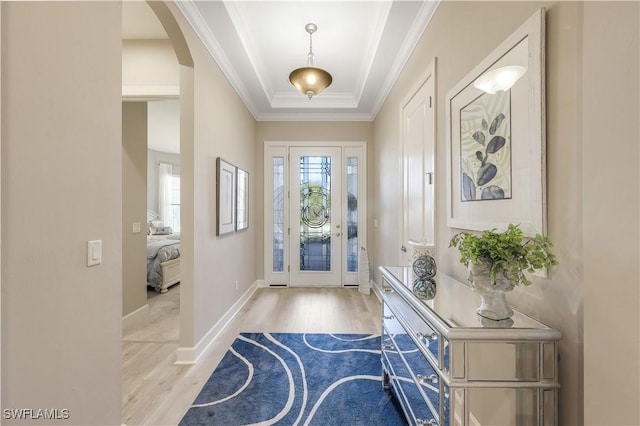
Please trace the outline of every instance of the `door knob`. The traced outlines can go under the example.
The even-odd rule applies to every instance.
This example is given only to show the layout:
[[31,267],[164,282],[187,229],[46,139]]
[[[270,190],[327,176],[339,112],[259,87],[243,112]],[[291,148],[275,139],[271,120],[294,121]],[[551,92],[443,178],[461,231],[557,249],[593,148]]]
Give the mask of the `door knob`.
[[335,233],[334,235],[338,237],[341,236],[341,233],[339,232]]
[[400,251],[401,249],[401,251],[406,253],[407,251],[406,247],[403,245],[402,244]]

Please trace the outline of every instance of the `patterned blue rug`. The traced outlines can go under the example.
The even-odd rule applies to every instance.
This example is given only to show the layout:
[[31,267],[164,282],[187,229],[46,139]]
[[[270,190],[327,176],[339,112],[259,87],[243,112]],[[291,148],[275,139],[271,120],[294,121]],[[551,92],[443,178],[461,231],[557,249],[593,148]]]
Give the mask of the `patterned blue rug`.
[[396,407],[390,395],[383,390],[381,380],[380,339],[379,335],[331,334],[296,334],[242,333],[236,339],[180,423],[181,426],[204,425],[221,425],[228,426],[253,424],[268,425],[380,425],[390,426],[406,424],[400,409]]

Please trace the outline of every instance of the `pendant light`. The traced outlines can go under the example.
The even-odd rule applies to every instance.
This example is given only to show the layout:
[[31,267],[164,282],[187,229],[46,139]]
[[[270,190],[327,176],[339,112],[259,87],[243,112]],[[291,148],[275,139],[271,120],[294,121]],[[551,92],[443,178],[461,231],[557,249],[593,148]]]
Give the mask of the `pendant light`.
[[295,86],[301,93],[306,95],[310,99],[321,92],[332,83],[332,76],[326,71],[322,69],[314,67],[313,61],[312,40],[312,34],[317,30],[317,26],[312,23],[308,23],[304,28],[309,34],[310,45],[307,57],[307,66],[296,69],[290,73],[289,78],[291,84]]

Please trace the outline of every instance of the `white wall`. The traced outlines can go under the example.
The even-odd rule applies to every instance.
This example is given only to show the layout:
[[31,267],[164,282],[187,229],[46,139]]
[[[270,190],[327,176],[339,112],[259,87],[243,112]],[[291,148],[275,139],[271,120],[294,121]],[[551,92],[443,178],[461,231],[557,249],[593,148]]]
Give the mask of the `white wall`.
[[[182,235],[181,242],[181,269],[188,286],[181,289],[181,348],[191,348],[197,345],[241,296],[256,280],[256,265],[255,252],[256,224],[251,221],[248,230],[220,237],[216,237],[215,159],[221,157],[249,172],[251,189],[260,183],[255,170],[256,157],[254,146],[256,123],[254,119],[199,39],[174,5],[170,3],[169,7],[181,29],[193,59],[193,68],[182,67],[180,84],[181,88],[181,179],[182,184],[181,200]],[[256,217],[254,197],[257,191],[250,189],[250,217]],[[198,88],[189,94],[189,87]],[[234,288],[237,279],[239,289]],[[193,126],[185,126],[186,121]]]
[[161,152],[165,152],[175,154],[179,154],[180,150],[180,102],[177,98],[172,100],[154,101],[148,103],[148,128],[149,136],[148,141],[150,149]]
[[583,172],[584,292],[584,373],[585,425],[640,425],[640,340],[639,241],[640,141],[640,83],[639,48],[640,8],[638,2],[584,2],[582,77],[582,120],[583,154],[581,167]]
[[[119,425],[121,408],[122,213],[121,80],[121,2],[2,2],[3,25],[2,30],[2,251],[2,408],[46,408],[69,409],[70,419],[56,423],[83,425]],[[87,240],[103,240],[103,263],[87,268]],[[24,423],[45,424],[41,419]],[[18,423],[2,419],[5,424]]]
[[[123,276],[122,280],[123,290],[122,317],[126,316],[147,304],[146,279],[146,214],[147,204],[146,200],[147,186],[147,102],[123,102],[122,107],[122,211],[122,256]],[[141,224],[140,232],[133,233],[133,222]]]
[[123,93],[128,94],[138,94],[142,95],[146,92],[155,96],[163,93],[177,95],[172,92],[180,87],[180,73],[179,68],[171,41],[166,39],[162,40],[153,40],[137,39],[135,40],[122,40],[122,77]]

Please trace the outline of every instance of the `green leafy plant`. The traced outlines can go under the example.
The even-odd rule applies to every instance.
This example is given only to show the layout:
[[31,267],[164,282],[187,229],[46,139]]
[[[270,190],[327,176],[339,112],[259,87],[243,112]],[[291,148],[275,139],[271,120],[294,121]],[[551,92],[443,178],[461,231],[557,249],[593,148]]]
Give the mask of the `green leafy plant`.
[[530,239],[524,237],[523,232],[518,225],[509,224],[507,230],[503,232],[496,232],[496,229],[486,230],[479,235],[466,232],[457,233],[451,239],[449,247],[456,247],[460,252],[460,262],[465,265],[471,263],[476,264],[487,262],[490,266],[490,281],[492,285],[496,285],[496,274],[503,273],[512,281],[513,285],[522,284],[526,286],[531,284],[530,280],[524,275],[525,271],[530,273],[541,268],[549,268],[558,264],[555,255],[550,251],[553,246],[549,237],[536,234],[534,238]]

